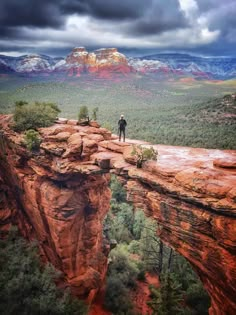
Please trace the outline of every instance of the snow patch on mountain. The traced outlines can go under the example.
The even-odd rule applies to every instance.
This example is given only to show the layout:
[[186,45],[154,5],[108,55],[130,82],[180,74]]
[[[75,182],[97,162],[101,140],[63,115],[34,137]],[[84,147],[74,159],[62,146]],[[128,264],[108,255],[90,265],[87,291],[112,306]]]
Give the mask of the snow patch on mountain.
[[180,72],[183,74],[200,77],[208,77],[214,79],[230,79],[236,77],[236,58],[222,57],[223,58],[217,57],[218,58],[212,57],[203,57],[193,56],[185,54],[156,54],[158,55],[153,55],[136,58],[129,58],[129,64],[137,71],[141,71],[147,73],[158,72],[158,70],[163,70],[164,68],[170,72],[176,73]]
[[148,56],[127,58],[115,48],[102,48],[89,53],[84,47],[78,47],[73,49],[71,53],[65,58],[54,58],[46,55],[36,54],[32,54],[15,57],[0,55],[0,72],[6,72],[29,73],[42,73],[65,72],[75,69],[87,69],[97,67],[124,65],[131,68],[137,72],[144,74],[155,73],[159,75],[166,74],[183,75],[200,78],[219,79],[231,79],[236,77],[236,58],[226,57],[202,57],[176,53],[157,54]]

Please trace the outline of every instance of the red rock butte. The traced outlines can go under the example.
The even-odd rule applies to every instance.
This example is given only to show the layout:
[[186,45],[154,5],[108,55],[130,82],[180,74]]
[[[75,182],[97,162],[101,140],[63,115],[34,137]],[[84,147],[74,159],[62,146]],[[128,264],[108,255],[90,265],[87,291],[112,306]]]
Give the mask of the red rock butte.
[[134,158],[131,154],[133,144],[151,145],[143,141],[129,140],[125,143],[121,142],[107,130],[101,127],[95,122],[91,122],[90,126],[79,126],[75,120],[60,119],[51,127],[39,129],[42,139],[39,153],[30,153],[22,144],[23,134],[16,133],[8,127],[12,116],[2,115],[0,119],[0,166],[1,204],[0,208],[1,232],[6,234],[12,224],[17,224],[22,234],[29,239],[37,238],[44,260],[52,263],[63,272],[65,280],[71,287],[74,294],[91,301],[102,284],[106,273],[109,244],[102,234],[102,224],[110,204],[109,173],[113,172],[125,180],[128,198],[135,206],[143,209],[147,215],[159,221],[159,228],[157,232],[163,241],[184,256],[191,264],[203,283],[211,298],[211,307],[209,311],[211,315],[236,315],[236,150],[212,150],[197,148],[157,145],[153,147],[158,150],[158,160],[145,162],[142,169],[136,169]]
[[118,52],[117,48],[103,48],[96,50],[93,52],[89,52],[83,47],[78,47],[73,49],[71,53],[66,57],[66,67],[68,71],[69,76],[79,76],[83,73],[97,74],[100,77],[114,76],[116,74],[120,74],[125,75],[133,71],[132,67],[128,65],[128,61],[124,55]]

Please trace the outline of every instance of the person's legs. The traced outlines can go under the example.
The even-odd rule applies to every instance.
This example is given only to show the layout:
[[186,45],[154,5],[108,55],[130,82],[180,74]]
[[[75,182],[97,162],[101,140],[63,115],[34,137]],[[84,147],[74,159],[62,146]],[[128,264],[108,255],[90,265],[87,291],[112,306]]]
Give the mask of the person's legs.
[[123,131],[123,142],[125,142],[125,128]]
[[119,141],[121,141],[121,129],[119,129]]

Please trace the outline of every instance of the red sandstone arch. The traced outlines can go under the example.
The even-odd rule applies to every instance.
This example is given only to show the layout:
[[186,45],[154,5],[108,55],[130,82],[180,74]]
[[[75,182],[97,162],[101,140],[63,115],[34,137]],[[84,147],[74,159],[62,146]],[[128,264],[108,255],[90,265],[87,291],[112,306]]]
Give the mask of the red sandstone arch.
[[[101,284],[106,272],[106,259],[109,249],[102,237],[102,221],[109,207],[110,193],[108,186],[108,174],[111,170],[126,179],[129,198],[135,205],[142,206],[149,215],[158,220],[161,227],[159,233],[162,240],[188,259],[200,277],[211,298],[212,305],[210,311],[210,315],[234,315],[236,311],[236,204],[236,178],[235,174],[236,152],[165,146],[158,145],[159,157],[157,162],[147,162],[142,169],[137,169],[130,154],[132,141],[121,143],[114,139],[107,129],[99,128],[94,122],[92,126],[77,126],[75,121],[60,121],[52,127],[40,130],[43,140],[39,154],[30,154],[21,144],[22,136],[9,129],[10,116],[0,116],[1,131],[0,140],[0,180],[2,200],[0,212],[1,231],[7,231],[12,223],[16,222],[25,236],[29,238],[36,237],[39,242],[44,257],[64,272],[66,279],[76,294],[91,300]],[[81,145],[83,145],[83,153],[81,157]]]

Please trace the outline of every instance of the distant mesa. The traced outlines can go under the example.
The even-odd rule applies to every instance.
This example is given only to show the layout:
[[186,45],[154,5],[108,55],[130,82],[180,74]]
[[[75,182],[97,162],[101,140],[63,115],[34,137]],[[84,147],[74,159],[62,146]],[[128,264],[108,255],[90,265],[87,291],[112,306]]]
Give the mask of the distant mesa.
[[132,71],[132,67],[128,63],[128,61],[124,54],[119,53],[116,48],[104,48],[96,50],[92,52],[88,52],[84,47],[78,47],[73,49],[71,53],[66,57],[65,62],[62,66],[60,70],[69,70],[69,75],[74,75],[79,76],[83,73],[97,74],[101,74],[105,72],[108,72],[112,74],[116,73],[127,74]]
[[11,57],[0,54],[0,74],[5,74],[18,73],[32,75],[55,75],[60,74],[66,76],[78,77],[85,74],[89,74],[96,77],[106,78],[110,78],[114,75],[119,75],[126,76],[131,73],[137,73],[143,75],[151,75],[158,79],[185,78],[191,78],[197,80],[201,79],[208,80],[224,80],[236,78],[236,58],[232,57],[217,57],[208,58],[183,54],[172,53],[166,54],[157,54],[148,56],[132,57],[127,57],[115,48],[103,48],[90,52],[84,47],[76,47],[64,58],[54,58],[46,55],[36,54],[25,55],[18,57]]

